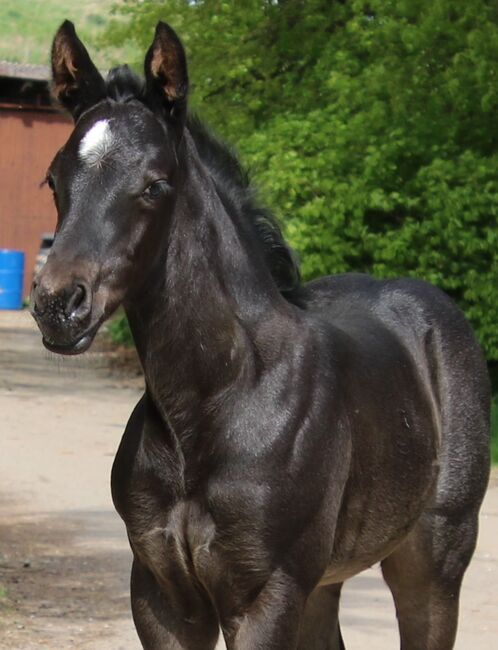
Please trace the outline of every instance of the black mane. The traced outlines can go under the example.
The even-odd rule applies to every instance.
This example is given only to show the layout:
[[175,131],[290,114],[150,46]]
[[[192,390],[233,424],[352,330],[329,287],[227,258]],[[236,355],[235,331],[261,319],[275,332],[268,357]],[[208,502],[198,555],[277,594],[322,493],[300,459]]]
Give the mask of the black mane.
[[[269,210],[260,205],[256,199],[254,190],[246,173],[233,149],[213,135],[196,116],[189,114],[186,125],[194,140],[200,157],[210,172],[226,209],[241,214],[252,226],[263,249],[265,260],[280,291],[288,297],[300,286],[300,274],[296,256],[284,240],[279,224]],[[121,103],[136,100],[146,103],[146,98],[143,81],[125,65],[111,69],[106,79],[107,97]]]

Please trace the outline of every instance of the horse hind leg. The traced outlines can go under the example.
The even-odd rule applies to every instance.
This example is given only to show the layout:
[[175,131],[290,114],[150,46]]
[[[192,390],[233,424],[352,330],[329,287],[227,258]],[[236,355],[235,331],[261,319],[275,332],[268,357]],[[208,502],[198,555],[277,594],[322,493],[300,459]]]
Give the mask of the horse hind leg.
[[309,597],[306,604],[300,630],[298,650],[346,650],[341,633],[338,617],[340,595],[342,584],[335,584],[316,588]]
[[401,640],[401,650],[451,650],[454,645],[457,627],[460,589],[463,576],[473,554],[477,537],[478,511],[474,508],[471,512],[448,515],[435,512],[425,513],[406,539],[381,564],[384,578],[392,592],[395,603]]
[[486,490],[489,473],[489,439],[490,389],[486,365],[470,328],[456,308],[436,297],[430,309],[436,323],[430,337],[426,337],[426,351],[431,385],[440,417],[441,443],[438,455],[439,473],[432,498],[415,526],[402,543],[381,563],[384,577],[392,592],[397,612],[402,650],[451,650],[454,645],[457,627],[460,590],[463,577],[474,551],[477,538],[479,509]]

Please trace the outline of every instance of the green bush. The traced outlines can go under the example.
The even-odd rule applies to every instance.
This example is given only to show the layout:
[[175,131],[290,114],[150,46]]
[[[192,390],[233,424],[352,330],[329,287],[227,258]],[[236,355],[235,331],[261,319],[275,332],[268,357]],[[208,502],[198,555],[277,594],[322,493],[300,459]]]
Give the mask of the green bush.
[[112,342],[117,345],[123,345],[130,348],[134,343],[128,321],[123,312],[114,317],[107,325],[107,332]]
[[[313,184],[301,184],[299,178],[310,177],[307,158],[297,154],[292,144],[301,136],[308,150],[312,144],[312,134],[303,134],[303,126],[287,121],[280,130],[276,125],[271,134],[272,153],[268,154],[263,144],[267,138],[261,134],[244,143],[247,157],[258,169],[267,199],[275,209],[284,208],[287,235],[300,253],[304,277],[308,278],[351,270],[370,272],[380,277],[411,276],[423,278],[441,287],[459,303],[474,326],[489,359],[498,359],[498,228],[498,181],[496,174],[498,155],[484,157],[468,150],[453,160],[435,158],[419,168],[413,178],[393,191],[383,190],[372,176],[381,173],[382,161],[371,164],[366,155],[363,170],[356,174],[340,175],[330,178],[316,170]],[[320,156],[320,163],[332,167],[338,150]]]
[[265,199],[283,220],[289,239],[300,254],[305,278],[350,270],[371,272],[380,276],[410,275],[427,279],[450,293],[459,303],[475,327],[489,360],[498,360],[498,249],[497,242],[498,85],[496,65],[498,58],[498,4],[480,0],[352,0],[346,3],[327,0],[231,3],[222,0],[186,1],[129,0],[116,6],[119,18],[108,32],[108,42],[135,41],[142,58],[158,19],[167,19],[178,30],[188,49],[192,82],[192,103],[230,142],[237,144]]

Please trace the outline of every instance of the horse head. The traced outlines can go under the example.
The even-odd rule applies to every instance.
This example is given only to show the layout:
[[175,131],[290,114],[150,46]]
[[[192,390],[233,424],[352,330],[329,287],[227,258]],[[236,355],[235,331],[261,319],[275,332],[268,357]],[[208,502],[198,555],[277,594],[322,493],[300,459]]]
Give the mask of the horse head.
[[174,207],[177,187],[181,173],[180,152],[185,121],[188,81],[185,52],[175,32],[163,22],[158,23],[154,39],[145,58],[145,84],[125,66],[114,69],[104,81],[70,22],[66,20],[59,29],[54,39],[52,50],[53,85],[57,99],[72,115],[75,125],[67,142],[58,152],[48,170],[47,181],[53,193],[58,216],[54,243],[46,264],[33,282],[31,296],[32,313],[42,332],[44,345],[52,351],[64,354],[78,354],[88,349],[99,327],[124,301],[145,290],[166,233],[168,218]]

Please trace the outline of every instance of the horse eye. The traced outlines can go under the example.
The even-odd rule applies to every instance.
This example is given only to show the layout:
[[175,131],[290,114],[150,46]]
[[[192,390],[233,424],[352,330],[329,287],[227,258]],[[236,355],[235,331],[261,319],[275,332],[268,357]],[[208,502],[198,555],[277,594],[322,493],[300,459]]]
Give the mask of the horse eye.
[[158,180],[153,183],[146,188],[142,194],[143,197],[149,200],[157,200],[169,191],[170,187],[166,180]]

